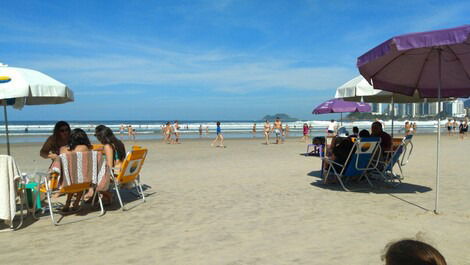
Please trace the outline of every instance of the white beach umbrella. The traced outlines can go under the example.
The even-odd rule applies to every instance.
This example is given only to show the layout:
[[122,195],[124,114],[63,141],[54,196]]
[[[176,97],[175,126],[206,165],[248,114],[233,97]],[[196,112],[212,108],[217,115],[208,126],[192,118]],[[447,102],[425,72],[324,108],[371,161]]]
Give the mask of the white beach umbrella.
[[364,77],[360,76],[357,76],[336,89],[335,98],[341,98],[346,101],[362,102],[375,103],[387,103],[392,105],[392,137],[393,135],[394,107],[394,103],[411,103],[430,102],[434,102],[438,99],[432,99],[420,98],[417,92],[412,96],[408,96],[401,94],[376,89],[366,81]]
[[43,73],[34,70],[22,68],[10,67],[0,63],[0,100],[4,108],[5,127],[7,144],[7,151],[10,155],[9,133],[8,132],[7,105],[13,105],[15,108],[20,109],[25,105],[35,105],[56,104],[60,104],[73,101],[74,98],[72,90],[62,83]]

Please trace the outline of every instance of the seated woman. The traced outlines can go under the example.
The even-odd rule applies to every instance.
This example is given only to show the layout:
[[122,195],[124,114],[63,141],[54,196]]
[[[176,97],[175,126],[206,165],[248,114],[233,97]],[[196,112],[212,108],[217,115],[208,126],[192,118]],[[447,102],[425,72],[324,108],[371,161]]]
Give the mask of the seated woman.
[[[344,165],[354,145],[352,138],[348,137],[335,137],[332,142],[331,147],[331,153],[328,155],[329,159],[337,163],[342,164]],[[324,173],[325,175],[328,171],[329,167],[329,163],[325,161],[324,167],[323,165],[324,171],[325,169]],[[341,172],[341,167],[337,165],[334,164],[335,170],[339,173],[340,170]],[[326,179],[325,182],[329,182]]]
[[[60,148],[60,153],[84,152],[91,150],[92,146],[86,133],[81,129],[78,128],[71,131],[70,140],[68,146],[64,146]],[[63,208],[62,207],[62,212],[68,212],[71,202],[73,195],[76,195],[76,198],[74,202],[72,207],[72,211],[76,211],[79,210],[79,205],[83,192],[77,193],[70,193],[67,195],[67,199],[65,204]]]
[[40,156],[46,159],[48,158],[55,159],[60,153],[61,146],[62,147],[69,145],[69,141],[71,130],[70,125],[64,121],[59,121],[54,125],[53,135],[49,136],[46,141],[43,145],[40,151]]
[[[99,142],[104,145],[102,151],[105,156],[106,162],[109,168],[113,169],[115,174],[119,172],[121,166],[126,156],[125,146],[120,140],[116,138],[112,130],[104,125],[100,125],[95,128],[95,135]],[[110,204],[112,200],[112,194],[109,192],[102,192],[103,198],[105,204]],[[85,198],[88,199],[93,196],[93,189],[89,189],[91,190],[86,194]]]

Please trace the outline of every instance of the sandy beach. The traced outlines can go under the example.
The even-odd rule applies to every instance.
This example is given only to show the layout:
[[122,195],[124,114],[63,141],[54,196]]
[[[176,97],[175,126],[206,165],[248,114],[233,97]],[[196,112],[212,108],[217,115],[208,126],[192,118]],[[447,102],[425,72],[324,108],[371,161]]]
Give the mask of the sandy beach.
[[[384,264],[380,259],[384,246],[390,241],[419,235],[440,250],[450,264],[470,264],[470,192],[468,151],[470,147],[470,139],[461,141],[454,137],[442,136],[440,216],[433,214],[435,191],[435,159],[436,137],[432,135],[417,135],[414,139],[414,152],[408,165],[404,168],[405,179],[403,184],[395,188],[365,188],[355,192],[345,192],[335,185],[322,185],[319,178],[320,158],[303,156],[307,144],[289,138],[283,145],[264,145],[262,139],[231,139],[226,141],[227,148],[210,147],[211,138],[184,140],[182,144],[170,145],[157,141],[135,142],[150,149],[142,174],[142,181],[151,187],[147,202],[129,211],[109,210],[103,217],[58,227],[52,226],[48,216],[34,222],[29,217],[24,228],[11,233],[3,233],[0,237],[0,264],[206,264]],[[11,151],[22,171],[45,170],[50,162],[39,157],[40,144],[14,144]],[[128,150],[132,143],[126,142]]]

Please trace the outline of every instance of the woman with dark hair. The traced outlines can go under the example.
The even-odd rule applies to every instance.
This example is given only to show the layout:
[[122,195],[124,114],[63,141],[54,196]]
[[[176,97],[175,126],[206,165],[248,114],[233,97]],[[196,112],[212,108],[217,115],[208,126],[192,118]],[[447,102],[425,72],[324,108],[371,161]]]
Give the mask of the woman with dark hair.
[[[60,148],[60,153],[84,152],[91,150],[92,146],[87,136],[86,132],[78,128],[73,130],[70,134],[69,141],[68,145]],[[83,192],[76,193],[70,193],[67,195],[67,199],[65,204],[63,208],[62,207],[62,212],[69,212],[69,208],[73,195],[76,194],[76,198],[72,206],[72,212],[79,210],[79,205]]]
[[[126,156],[125,146],[120,140],[116,138],[112,130],[104,125],[100,125],[95,128],[95,135],[98,140],[103,146],[103,153],[105,157],[108,167],[113,169],[114,173],[118,173],[123,162]],[[112,194],[108,192],[101,192],[103,196],[104,202],[106,204],[110,204],[112,200]],[[88,193],[85,195],[85,199],[89,199],[93,197],[94,189],[90,189]]]
[[439,251],[432,246],[426,243],[420,241],[414,240],[405,239],[388,245],[386,248],[386,253],[382,256],[382,260],[385,260],[386,265],[416,265],[420,264],[433,265],[447,265],[445,259]]
[[47,158],[54,159],[60,154],[61,147],[67,146],[69,142],[69,139],[71,131],[70,125],[64,121],[59,121],[54,125],[53,135],[49,136],[46,141],[43,145],[40,151],[40,156],[47,159]]

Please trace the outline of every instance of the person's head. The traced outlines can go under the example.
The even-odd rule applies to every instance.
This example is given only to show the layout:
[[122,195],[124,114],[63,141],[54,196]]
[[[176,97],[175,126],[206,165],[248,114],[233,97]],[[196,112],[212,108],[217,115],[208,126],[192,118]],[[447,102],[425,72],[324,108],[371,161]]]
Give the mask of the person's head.
[[383,132],[382,125],[381,123],[376,121],[377,122],[373,122],[371,126],[371,135],[379,135]]
[[358,136],[361,138],[365,138],[370,137],[370,134],[368,130],[364,129],[360,131]]
[[176,120],[173,122],[176,124],[178,124],[178,121]]
[[118,159],[122,161],[125,157],[125,149],[124,145],[121,141],[116,138],[112,130],[108,127],[104,125],[100,125],[95,128],[95,136],[101,144],[105,145],[108,144],[113,148],[114,152],[117,152],[117,155]]
[[280,118],[278,117],[276,117],[276,121],[280,121]]
[[335,122],[334,121],[334,119],[331,119],[331,123]]
[[219,126],[220,126],[220,121],[217,121],[216,125]]
[[168,122],[167,121],[166,126],[169,126],[170,124],[170,122]]
[[415,265],[419,264],[426,265],[445,265],[447,264],[444,258],[437,249],[426,243],[420,241],[407,239],[405,240],[401,240],[387,245],[385,254],[382,257],[386,265]]
[[91,144],[87,135],[85,131],[79,128],[75,128],[77,129],[72,130],[70,134],[69,142],[68,146],[71,151],[75,150],[75,148],[79,145],[84,145],[91,149]]
[[353,134],[357,135],[359,132],[359,128],[356,126],[355,126],[352,128]]
[[268,123],[270,121],[266,120],[265,119],[265,123]]
[[406,120],[405,125],[408,125],[410,123],[407,121]]
[[305,122],[303,126],[305,127],[308,127],[308,124],[306,123]]
[[60,121],[55,124],[53,132],[53,135],[56,140],[60,139],[64,140],[68,140],[71,132],[71,130],[70,126],[67,122],[63,121]]

